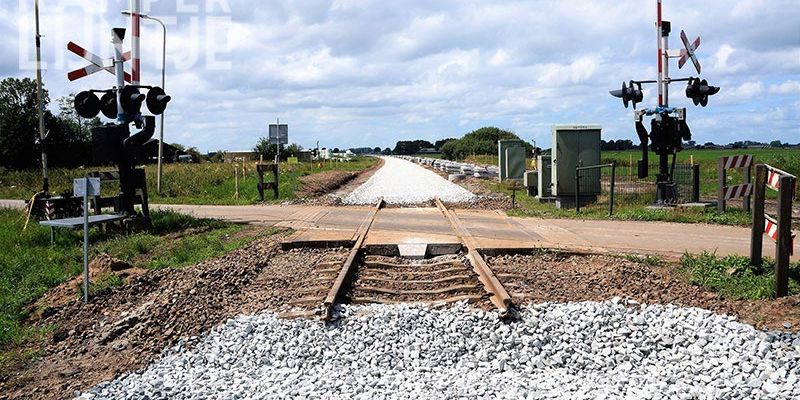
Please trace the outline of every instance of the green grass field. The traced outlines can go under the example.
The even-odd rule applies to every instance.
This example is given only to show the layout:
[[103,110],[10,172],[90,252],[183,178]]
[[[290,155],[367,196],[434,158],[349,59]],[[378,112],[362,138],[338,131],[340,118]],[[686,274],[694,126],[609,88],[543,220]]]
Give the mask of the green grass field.
[[[244,170],[239,166],[239,194],[238,199],[234,197],[236,191],[235,164],[211,163],[200,164],[165,164],[162,185],[162,194],[156,193],[156,165],[145,166],[150,203],[179,204],[245,205],[258,202],[258,193],[256,187],[258,180],[254,163],[246,164]],[[378,162],[378,158],[368,157],[358,157],[349,162],[311,163],[303,163],[291,165],[282,162],[280,172],[279,201],[293,199],[301,184],[299,178],[306,175],[331,170],[356,171],[366,169]],[[29,199],[36,191],[40,190],[41,176],[39,171],[8,171],[0,170],[0,199]],[[58,193],[72,186],[72,180],[83,176],[87,171],[108,170],[114,169],[91,168],[87,170],[81,169],[56,169],[51,171],[51,192]],[[115,184],[104,184],[103,191],[104,195],[114,195],[119,187]],[[273,201],[271,194],[265,193],[266,201]],[[272,179],[265,176],[265,180]]]
[[[23,323],[28,314],[26,307],[49,289],[79,274],[82,270],[82,233],[62,230],[58,233],[55,245],[51,247],[49,229],[32,222],[24,231],[25,214],[20,210],[0,209],[0,354],[6,347],[16,345],[38,333],[25,327]],[[212,219],[198,219],[172,212],[157,211],[152,213],[153,228],[148,231],[127,235],[115,235],[93,228],[90,232],[90,249],[92,256],[104,252],[142,268],[179,268],[227,253],[252,241],[258,234],[254,231],[242,232],[243,226]],[[110,279],[103,282],[94,282],[93,290],[100,290],[104,287],[122,284],[120,280]],[[75,293],[76,298],[81,294],[77,287]]]

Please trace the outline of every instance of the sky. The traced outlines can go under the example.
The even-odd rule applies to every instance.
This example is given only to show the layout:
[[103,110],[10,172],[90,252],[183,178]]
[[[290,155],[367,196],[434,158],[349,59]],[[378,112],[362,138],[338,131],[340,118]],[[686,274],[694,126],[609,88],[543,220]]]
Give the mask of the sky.
[[[162,19],[167,24],[166,90],[173,98],[166,113],[165,141],[198,147],[201,151],[249,150],[275,120],[289,124],[290,141],[308,147],[388,147],[400,140],[455,138],[482,126],[497,126],[549,148],[552,124],[601,124],[603,139],[636,139],[632,110],[607,93],[626,81],[656,79],[656,0],[531,1],[403,0],[142,0],[143,13]],[[697,54],[702,67],[702,77],[722,89],[705,108],[695,106],[684,96],[685,83],[671,85],[670,106],[687,107],[688,123],[697,142],[726,143],[743,139],[800,143],[800,0],[664,0],[664,19],[672,22],[671,48],[680,48],[679,32],[684,29],[691,40],[702,37]],[[101,56],[111,57],[110,28],[127,26],[129,20],[119,13],[129,8],[129,0],[41,0],[40,11],[44,81],[52,99],[84,90],[110,88],[115,82],[113,75],[103,72],[69,83],[67,73],[88,63],[65,49],[70,40]],[[35,77],[33,0],[2,0],[0,27],[0,77]],[[142,21],[142,84],[161,85],[162,31],[157,22]],[[698,76],[689,63],[679,71],[675,59],[670,62],[671,77]],[[655,106],[655,86],[646,84],[643,107]]]

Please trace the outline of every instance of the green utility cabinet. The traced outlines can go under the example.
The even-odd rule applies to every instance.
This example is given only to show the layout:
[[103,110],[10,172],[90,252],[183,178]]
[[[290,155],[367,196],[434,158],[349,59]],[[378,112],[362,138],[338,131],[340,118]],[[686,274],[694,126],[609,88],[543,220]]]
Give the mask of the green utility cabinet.
[[[552,130],[552,195],[561,198],[571,196],[573,204],[576,191],[576,166],[600,165],[601,125],[553,125]],[[593,178],[589,181],[581,180],[581,195],[595,196],[600,194],[600,174],[592,174]]]
[[498,154],[499,180],[502,182],[510,179],[517,180],[522,180],[526,169],[525,162],[526,159],[524,142],[520,140],[498,140]]

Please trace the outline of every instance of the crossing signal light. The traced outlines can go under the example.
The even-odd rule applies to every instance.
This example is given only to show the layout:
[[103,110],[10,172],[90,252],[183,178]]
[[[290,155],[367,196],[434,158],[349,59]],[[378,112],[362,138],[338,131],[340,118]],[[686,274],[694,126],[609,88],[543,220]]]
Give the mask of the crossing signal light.
[[84,118],[89,119],[94,118],[100,111],[101,105],[100,100],[94,92],[87,91],[76,94],[74,101],[74,106],[78,115]]
[[686,89],[686,97],[692,99],[694,105],[700,105],[704,107],[708,104],[708,97],[713,95],[719,92],[720,87],[710,86],[705,79],[690,77]]
[[621,90],[616,90],[610,91],[610,94],[615,97],[622,98],[623,103],[626,109],[629,102],[633,102],[633,108],[635,109],[637,103],[642,102],[643,98],[643,94],[641,88],[641,84],[630,80],[630,86],[627,86],[625,82],[623,81]]
[[110,119],[116,119],[118,115],[116,94],[112,91],[108,91],[102,96],[100,100],[101,106],[101,110],[104,116]]
[[121,91],[120,98],[120,102],[123,110],[126,114],[131,115],[135,115],[140,114],[140,109],[142,104],[145,100],[145,95],[139,92],[138,88],[131,86],[125,86]]
[[163,89],[159,87],[154,87],[149,89],[146,100],[146,104],[148,109],[151,113],[155,115],[159,115],[163,113],[166,109],[167,105],[171,99],[171,96],[165,94]]

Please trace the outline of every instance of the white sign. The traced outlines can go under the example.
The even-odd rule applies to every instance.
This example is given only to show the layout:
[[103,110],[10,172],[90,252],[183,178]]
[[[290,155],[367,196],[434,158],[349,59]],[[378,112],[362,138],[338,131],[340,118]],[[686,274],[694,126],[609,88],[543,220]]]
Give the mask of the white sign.
[[[73,191],[75,196],[83,197],[85,194],[91,197],[100,195],[100,178],[88,178],[88,180],[85,178],[80,178],[78,179],[74,179],[73,186]],[[87,180],[88,182],[88,188],[87,185]]]
[[288,124],[269,124],[269,143],[273,145],[280,144],[288,144]]

